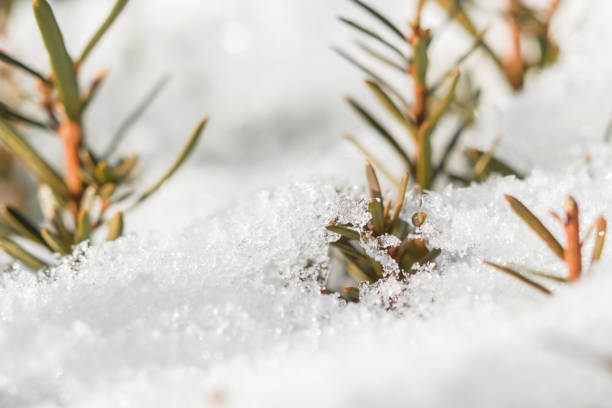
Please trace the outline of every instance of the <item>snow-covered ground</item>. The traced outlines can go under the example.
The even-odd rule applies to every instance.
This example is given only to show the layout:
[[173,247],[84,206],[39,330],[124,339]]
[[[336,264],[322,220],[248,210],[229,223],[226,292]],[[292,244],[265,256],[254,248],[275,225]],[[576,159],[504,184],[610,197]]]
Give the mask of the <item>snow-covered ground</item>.
[[[488,146],[496,135],[504,136],[498,153],[530,174],[526,181],[499,177],[477,186],[428,193],[421,206],[411,194],[403,216],[409,218],[417,208],[429,214],[424,230],[432,245],[443,249],[436,270],[417,273],[406,288],[390,282],[369,289],[360,304],[349,304],[319,292],[316,275],[327,270],[327,243],[334,238],[322,228],[340,214],[363,217],[366,197],[361,156],[340,141],[343,132],[351,131],[367,142],[373,137],[345,106],[341,94],[365,95],[359,74],[328,49],[331,43],[345,43],[352,35],[336,21],[336,14],[361,16],[349,2],[337,0],[290,2],[279,0],[183,0],[179,2],[134,0],[85,69],[109,65],[112,72],[89,116],[90,137],[104,139],[157,76],[169,71],[174,79],[122,148],[142,152],[153,179],[164,169],[202,113],[212,117],[203,142],[187,167],[127,220],[128,236],[116,242],[92,247],[62,261],[46,280],[18,268],[0,277],[0,407],[336,407],[475,406],[606,407],[612,400],[612,319],[610,304],[612,257],[607,246],[601,261],[575,285],[549,285],[556,294],[550,298],[480,263],[485,259],[563,274],[563,266],[508,208],[502,196],[507,192],[520,198],[561,237],[560,227],[546,214],[549,209],[561,210],[566,194],[574,195],[580,206],[583,230],[600,212],[612,221],[612,149],[602,138],[612,110],[611,3],[607,0],[565,0],[553,27],[565,52],[557,65],[529,79],[525,92],[513,96],[499,86],[495,71],[485,69],[479,124],[467,134],[466,145]],[[111,0],[57,1],[58,18],[71,38],[85,38]],[[26,0],[11,23],[11,45],[28,60],[38,62],[42,49]],[[411,16],[412,1],[372,1],[398,18]],[[447,30],[444,34],[450,44],[466,44],[459,31]],[[449,49],[434,47],[432,60],[443,66]],[[391,312],[381,305],[389,294],[397,294],[396,308]],[[438,16],[433,6],[428,15],[433,23]],[[475,56],[471,64],[487,64]]]

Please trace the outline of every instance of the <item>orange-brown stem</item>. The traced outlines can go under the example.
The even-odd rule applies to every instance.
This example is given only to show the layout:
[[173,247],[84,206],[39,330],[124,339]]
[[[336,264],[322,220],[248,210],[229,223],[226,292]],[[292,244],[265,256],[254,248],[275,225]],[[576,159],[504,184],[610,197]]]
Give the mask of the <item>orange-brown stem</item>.
[[386,203],[384,207],[383,216],[385,219],[386,220],[389,214],[390,207],[391,207],[392,202],[389,198]]
[[427,90],[425,85],[415,80],[414,85],[414,102],[412,116],[414,119],[417,126],[420,126],[423,122],[425,118],[425,110]]
[[416,27],[420,27],[421,16],[425,1],[426,0],[418,0],[416,14],[415,21],[414,19],[415,25]]
[[543,12],[545,20],[547,21],[547,23],[551,20],[553,16],[556,12],[561,2],[561,0],[552,0],[549,6]]
[[581,275],[582,268],[581,245],[579,231],[579,213],[577,204],[571,196],[568,197],[565,205],[566,219],[564,227],[565,229],[567,240],[567,246],[564,252],[564,256],[569,272],[568,281],[576,281]]
[[66,182],[73,195],[77,198],[81,195],[83,188],[80,171],[79,149],[81,144],[82,132],[80,124],[74,122],[69,119],[65,119],[60,125],[58,129],[58,133],[64,146],[65,162],[65,176]]
[[511,39],[511,50],[504,62],[504,69],[507,77],[510,83],[515,90],[519,90],[522,88],[524,80],[524,64],[521,49],[520,26],[518,20],[518,14],[520,5],[518,0],[509,0],[509,3],[507,11],[507,18]]
[[110,204],[111,204],[109,199],[105,198],[102,198],[101,201],[101,213],[103,213],[109,208]]

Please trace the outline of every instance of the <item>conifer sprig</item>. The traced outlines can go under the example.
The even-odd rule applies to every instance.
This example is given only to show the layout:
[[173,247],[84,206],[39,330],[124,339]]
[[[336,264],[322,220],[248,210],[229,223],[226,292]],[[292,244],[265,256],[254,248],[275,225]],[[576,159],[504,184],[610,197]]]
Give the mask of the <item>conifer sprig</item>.
[[[41,111],[48,116],[47,123],[29,117],[10,107],[8,103],[0,102],[0,141],[32,174],[39,186],[38,200],[45,220],[38,220],[35,215],[24,214],[18,209],[4,204],[0,209],[3,223],[0,229],[0,246],[7,254],[35,270],[45,266],[47,262],[32,254],[29,248],[36,246],[64,255],[70,253],[74,245],[92,238],[97,230],[106,227],[106,240],[114,240],[123,233],[125,211],[141,203],[161,187],[184,162],[197,145],[208,119],[201,120],[170,169],[151,187],[139,194],[132,186],[140,170],[139,156],[111,157],[118,143],[158,94],[165,81],[158,83],[154,89],[127,119],[109,145],[108,154],[99,155],[88,148],[83,131],[83,115],[106,76],[105,70],[94,78],[87,92],[80,91],[78,78],[79,68],[128,4],[128,0],[117,0],[114,6],[76,60],[70,56],[61,30],[48,0],[32,0],[33,12],[49,59],[52,72],[46,75],[0,50],[0,62],[30,74],[38,84]],[[55,133],[64,147],[64,174],[54,168],[28,141],[16,124],[41,128]]]
[[[389,145],[402,161],[413,182],[422,189],[431,189],[438,176],[448,175],[446,167],[449,158],[463,132],[473,123],[479,98],[480,91],[470,89],[470,97],[463,101],[457,97],[456,92],[460,76],[459,66],[477,49],[482,45],[482,33],[478,34],[474,42],[444,75],[432,81],[430,75],[429,46],[434,35],[432,31],[421,26],[421,13],[425,1],[418,1],[415,18],[410,22],[408,31],[404,32],[388,18],[361,0],[352,0],[381,26],[380,32],[352,19],[340,17],[340,21],[378,45],[380,51],[357,41],[357,46],[381,65],[390,66],[410,79],[412,83],[412,94],[395,86],[375,69],[369,67],[343,49],[335,49],[345,59],[367,75],[366,85],[384,110],[406,133],[405,137],[395,136],[385,122],[369,111],[365,105],[350,97],[345,98],[355,112]],[[451,112],[460,116],[459,124],[450,136],[449,141],[439,160],[435,161],[432,140],[440,123]],[[492,172],[496,172],[501,161],[490,159],[479,173],[481,179]],[[381,163],[372,152],[366,151],[365,155],[374,163]],[[378,170],[387,176],[390,172],[377,164]],[[504,164],[503,169],[513,171],[510,167]],[[349,140],[356,144],[355,139],[349,136]],[[464,179],[467,183],[471,181],[469,177]],[[397,184],[394,177],[389,178]]]
[[591,266],[599,261],[604,247],[607,227],[606,219],[601,215],[596,219],[581,240],[580,233],[580,222],[578,205],[572,196],[567,197],[564,210],[565,214],[564,218],[551,210],[552,217],[559,222],[565,231],[566,239],[566,244],[565,248],[560,243],[537,216],[532,213],[521,201],[510,195],[504,195],[512,210],[545,244],[552,252],[556,256],[565,263],[568,272],[566,277],[557,276],[523,267],[513,267],[500,265],[486,260],[484,263],[512,276],[547,294],[552,294],[552,292],[532,279],[529,275],[564,283],[577,281],[584,273],[582,249],[584,243],[594,231],[595,235],[595,241],[590,261]]
[[[343,287],[341,295],[351,301],[359,301],[359,291],[358,284],[362,282],[368,282],[372,283],[384,277],[383,266],[366,252],[361,243],[388,234],[397,237],[401,243],[398,247],[386,248],[387,253],[398,265],[401,271],[399,280],[407,280],[416,270],[412,268],[416,264],[423,265],[433,261],[440,253],[439,249],[429,249],[424,239],[415,230],[425,222],[426,215],[422,213],[415,214],[411,224],[403,220],[400,216],[408,186],[409,177],[406,172],[400,183],[396,199],[394,203],[390,200],[385,202],[380,185],[373,166],[367,161],[366,166],[366,176],[370,197],[367,209],[372,219],[363,229],[356,225],[333,222],[326,227],[328,231],[339,234],[339,239],[330,244],[330,256],[342,265],[344,270],[354,281],[356,286]],[[326,292],[331,290],[327,287]]]

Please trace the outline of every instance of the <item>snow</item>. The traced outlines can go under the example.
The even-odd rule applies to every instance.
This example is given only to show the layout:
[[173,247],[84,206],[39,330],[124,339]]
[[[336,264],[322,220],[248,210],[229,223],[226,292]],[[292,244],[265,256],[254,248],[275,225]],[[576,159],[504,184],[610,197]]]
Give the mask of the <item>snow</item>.
[[[390,281],[365,293],[362,303],[346,305],[333,296],[319,294],[316,276],[326,264],[326,242],[332,239],[322,227],[337,213],[345,214],[348,205],[363,209],[363,200],[354,200],[355,191],[337,193],[332,184],[295,182],[261,193],[215,217],[194,221],[194,226],[176,234],[131,235],[115,243],[92,247],[54,269],[52,280],[40,280],[20,270],[3,276],[1,293],[0,358],[2,362],[2,406],[167,406],[180,402],[181,406],[214,406],[212,400],[223,399],[225,406],[375,406],[383,401],[386,406],[443,406],[453,402],[461,406],[585,406],[605,406],[612,396],[608,370],[612,327],[608,311],[611,282],[609,256],[575,285],[555,288],[556,296],[549,298],[478,262],[484,256],[555,270],[555,261],[504,206],[498,191],[522,194],[548,184],[534,210],[558,207],[557,175],[536,174],[523,183],[509,178],[473,188],[431,193],[425,203],[434,243],[444,250],[437,270],[417,273],[407,288]],[[576,189],[578,202],[587,194],[596,194],[599,202],[609,202],[611,192],[601,187],[609,182],[611,172],[597,177],[567,177],[567,187]],[[393,313],[380,306],[380,295],[400,292]],[[584,205],[583,219],[590,219],[595,210]],[[304,271],[309,259],[314,267]]]
[[[108,129],[132,105],[135,94],[171,66],[175,80],[122,148],[141,150],[153,173],[161,172],[202,112],[213,118],[194,160],[153,198],[127,219],[128,235],[116,242],[80,248],[74,256],[60,259],[48,278],[15,267],[0,276],[0,407],[367,407],[608,406],[612,398],[612,316],[609,312],[612,258],[607,246],[601,261],[571,285],[545,283],[555,293],[551,298],[481,263],[486,260],[564,274],[563,265],[509,209],[502,194],[513,194],[523,201],[564,243],[562,231],[546,211],[561,210],[566,195],[573,194],[580,208],[583,233],[599,213],[612,221],[612,148],[601,140],[612,109],[607,97],[612,89],[608,43],[612,5],[604,0],[588,2],[566,0],[555,28],[567,50],[560,64],[530,78],[524,93],[514,96],[492,85],[466,144],[485,146],[498,134],[505,136],[498,152],[530,173],[526,179],[498,178],[466,188],[446,188],[427,194],[422,201],[409,192],[402,218],[409,220],[416,210],[429,214],[421,229],[431,246],[443,249],[436,266],[422,269],[405,286],[389,278],[363,290],[360,304],[347,304],[335,296],[321,294],[319,281],[328,271],[328,243],[336,238],[323,227],[333,219],[361,224],[367,219],[362,157],[340,142],[342,131],[351,130],[367,141],[371,136],[342,104],[340,94],[356,90],[360,76],[326,49],[330,42],[342,42],[348,33],[338,28],[334,14],[354,12],[347,2],[323,0],[291,5],[281,1],[182,1],[180,7],[169,7],[163,1],[133,2],[90,65],[111,64],[117,52],[123,57],[92,111],[92,129]],[[58,14],[73,32],[85,37],[85,24],[70,15],[93,21],[92,10],[105,10],[111,1],[57,2]],[[38,51],[30,17],[26,3],[18,12],[15,43],[34,61]],[[398,15],[409,15],[412,5],[379,3],[379,8],[394,7]],[[377,246],[395,245],[384,238],[367,249],[376,255]],[[493,71],[485,82],[498,81]]]

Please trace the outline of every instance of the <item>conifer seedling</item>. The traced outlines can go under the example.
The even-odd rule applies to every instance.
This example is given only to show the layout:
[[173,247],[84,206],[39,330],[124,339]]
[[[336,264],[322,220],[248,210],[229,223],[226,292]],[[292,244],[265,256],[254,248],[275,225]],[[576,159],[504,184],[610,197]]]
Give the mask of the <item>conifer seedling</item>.
[[[412,82],[412,97],[410,103],[406,97],[409,92],[398,88],[345,51],[336,49],[339,54],[367,75],[366,85],[385,111],[405,130],[407,137],[402,140],[393,135],[391,131],[363,105],[351,97],[346,98],[349,104],[362,119],[382,137],[403,162],[414,183],[422,189],[431,189],[436,177],[447,173],[446,166],[449,156],[456,147],[462,134],[474,121],[480,93],[470,86],[467,98],[459,98],[456,91],[460,75],[459,65],[481,45],[481,37],[477,37],[473,45],[466,50],[443,75],[432,81],[430,77],[429,46],[435,33],[421,25],[421,14],[425,1],[418,2],[415,20],[410,23],[408,32],[403,31],[386,17],[361,0],[351,0],[368,13],[385,30],[380,33],[353,20],[341,17],[341,21],[362,34],[374,44],[379,45],[380,51],[358,40],[357,46],[382,66],[389,66]],[[451,134],[438,162],[434,163],[434,153],[432,149],[432,139],[440,122],[450,111],[459,115],[460,121],[455,131]],[[375,165],[377,169],[395,184],[400,184],[390,171],[352,136],[347,136],[347,140],[353,144]],[[482,173],[488,174],[495,169],[489,166]]]
[[[38,222],[35,215],[23,214],[19,209],[6,205],[0,207],[3,223],[0,229],[0,248],[9,255],[35,270],[47,266],[47,261],[35,255],[42,248],[54,253],[69,254],[75,244],[91,239],[94,232],[106,225],[106,240],[113,240],[122,234],[124,213],[150,196],[175,172],[193,150],[207,122],[207,117],[200,122],[173,164],[157,183],[143,192],[136,192],[132,186],[140,170],[139,156],[118,157],[115,152],[118,143],[157,93],[153,91],[127,119],[102,153],[96,153],[88,146],[83,124],[83,117],[105,76],[105,70],[94,78],[85,92],[79,88],[79,69],[127,4],[129,0],[117,0],[109,14],[76,59],[69,55],[64,38],[48,0],[32,0],[33,13],[49,58],[52,73],[47,76],[0,49],[0,61],[26,73],[37,83],[40,99],[40,114],[34,117],[21,113],[4,102],[0,103],[0,141],[29,171],[39,185],[38,201],[45,220]],[[56,135],[64,150],[64,170],[62,174],[45,160],[21,132],[29,127],[36,127]],[[39,246],[38,250],[31,251],[32,246]]]
[[[421,212],[415,213],[411,224],[403,220],[400,216],[408,186],[408,173],[402,179],[395,203],[389,200],[385,202],[381,190],[375,171],[369,161],[366,165],[366,174],[370,195],[368,209],[371,219],[364,229],[352,224],[342,224],[335,222],[329,224],[326,229],[339,235],[339,239],[330,244],[330,257],[339,261],[347,274],[353,278],[356,283],[367,282],[373,283],[385,277],[383,266],[377,261],[368,255],[360,243],[388,234],[397,237],[401,243],[398,247],[386,248],[387,253],[396,261],[401,271],[399,279],[406,281],[416,272],[413,268],[416,264],[423,265],[429,262],[433,262],[440,253],[439,249],[429,249],[423,237],[415,230],[425,222],[426,214]],[[343,288],[342,296],[351,301],[359,301],[359,287],[352,286]]]
[[565,219],[561,218],[556,212],[551,211],[551,215],[562,225],[566,236],[566,247],[564,247],[544,225],[523,203],[513,196],[508,195],[504,196],[511,208],[517,215],[548,247],[554,254],[565,263],[568,273],[566,277],[557,276],[546,273],[520,267],[518,268],[500,265],[489,261],[484,261],[484,263],[517,278],[544,293],[551,294],[550,290],[536,282],[526,275],[536,276],[559,282],[573,282],[578,280],[584,272],[582,250],[585,241],[595,230],[595,241],[590,263],[592,265],[600,260],[605,242],[607,223],[604,217],[600,215],[587,231],[584,238],[580,239],[580,222],[578,205],[572,196],[567,197],[565,205]]

